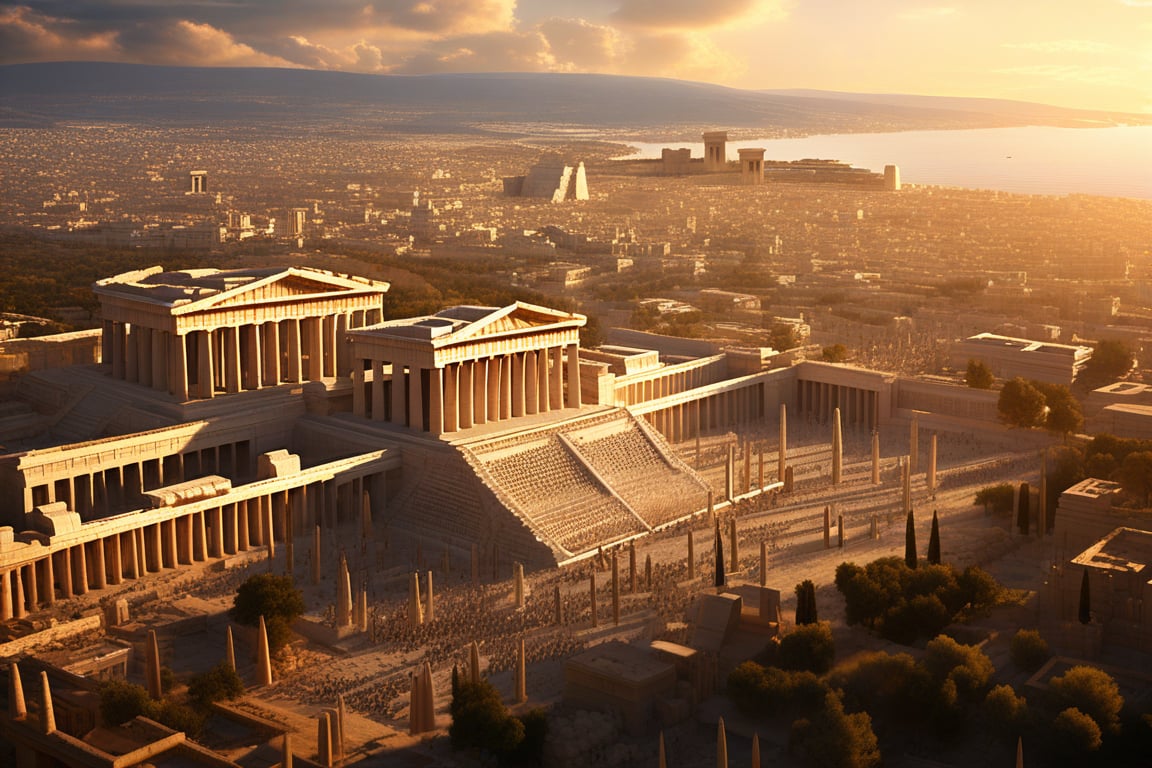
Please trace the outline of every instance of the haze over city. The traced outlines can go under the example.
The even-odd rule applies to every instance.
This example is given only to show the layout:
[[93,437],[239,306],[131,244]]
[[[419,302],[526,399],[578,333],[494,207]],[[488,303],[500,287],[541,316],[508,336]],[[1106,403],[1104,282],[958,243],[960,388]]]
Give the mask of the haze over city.
[[1152,750],[1152,581],[1152,2],[1108,0],[1090,4],[631,0],[399,0],[351,3],[36,0],[0,6],[0,678],[0,765],[141,768],[522,768],[910,768],[1143,766]]

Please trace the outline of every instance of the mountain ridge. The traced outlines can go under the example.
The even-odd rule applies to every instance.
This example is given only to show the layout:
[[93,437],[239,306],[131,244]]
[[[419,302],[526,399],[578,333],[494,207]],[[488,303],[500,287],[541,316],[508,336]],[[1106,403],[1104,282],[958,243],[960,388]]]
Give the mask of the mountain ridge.
[[805,89],[747,90],[691,81],[618,75],[567,73],[485,73],[382,75],[299,69],[187,67],[91,62],[53,62],[0,65],[0,125],[26,128],[72,121],[114,121],[196,124],[231,121],[316,124],[332,121],[377,124],[399,131],[407,127],[448,133],[485,131],[528,132],[558,125],[597,127],[622,131],[671,126],[709,126],[789,132],[888,130],[1036,125],[1095,126],[1152,122],[1152,115],[1074,109],[1011,100],[898,94],[863,94]]

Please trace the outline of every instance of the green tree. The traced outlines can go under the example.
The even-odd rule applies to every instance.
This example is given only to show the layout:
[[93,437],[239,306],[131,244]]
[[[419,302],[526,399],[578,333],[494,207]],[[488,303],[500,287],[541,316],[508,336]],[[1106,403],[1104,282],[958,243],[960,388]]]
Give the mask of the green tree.
[[978,566],[972,565],[966,567],[957,579],[958,586],[961,596],[961,601],[977,609],[992,607],[998,603],[1004,593],[1004,588],[991,574]]
[[796,585],[797,602],[795,623],[799,625],[812,624],[818,620],[815,595],[816,591],[814,583],[810,580],[806,580]]
[[1134,362],[1134,356],[1132,351],[1126,343],[1120,340],[1101,340],[1096,346],[1091,356],[1082,369],[1079,379],[1087,386],[1094,387],[1109,383],[1121,378],[1131,370]]
[[1102,731],[1119,732],[1120,724],[1119,717],[1124,701],[1113,678],[1104,671],[1094,667],[1084,666],[1074,666],[1063,675],[1051,678],[1048,685],[1061,702],[1062,706],[1076,708],[1088,715],[1099,725]]
[[910,509],[907,516],[906,525],[905,558],[905,563],[909,569],[916,569],[918,560],[914,519],[914,513]]
[[837,343],[833,345],[824,347],[821,354],[821,360],[825,362],[838,363],[846,361],[848,357],[848,349],[842,344]]
[[787,323],[774,323],[771,328],[768,338],[768,343],[771,348],[780,351],[786,351],[795,348],[798,344],[793,326]]
[[522,722],[509,714],[501,699],[499,692],[484,678],[478,682],[460,681],[458,695],[453,698],[450,705],[452,720],[449,730],[449,735],[454,749],[484,749],[499,755],[510,753],[518,747],[525,737],[524,726]]
[[234,699],[242,695],[245,689],[242,680],[235,670],[224,661],[209,670],[192,676],[188,684],[188,696],[191,702],[202,709],[208,709],[213,702]]
[[1016,694],[1015,690],[1010,685],[997,685],[990,690],[984,700],[982,708],[984,717],[987,723],[994,730],[1007,737],[1016,738],[1024,727],[1027,717],[1027,702],[1025,698]]
[[1069,707],[1061,711],[1056,717],[1053,723],[1053,729],[1060,738],[1059,748],[1076,752],[1090,752],[1098,750],[1102,743],[1102,730],[1093,718],[1074,707]]
[[1052,433],[1062,435],[1066,441],[1068,435],[1080,429],[1084,421],[1081,405],[1066,386],[1032,382],[1030,383],[1042,392],[1047,410],[1044,422],[1045,428]]
[[982,361],[974,359],[968,359],[965,381],[968,387],[976,389],[991,389],[994,382],[994,376],[990,368]]
[[823,674],[831,668],[835,655],[834,644],[830,626],[826,621],[797,626],[781,638],[778,658],[781,667],[788,670],[805,670],[818,674]]
[[111,679],[99,684],[99,709],[102,722],[108,726],[117,726],[139,715],[155,719],[159,711],[159,704],[151,699],[144,687],[119,679]]
[[930,675],[940,686],[946,681],[952,681],[960,701],[964,703],[973,703],[982,697],[989,684],[994,670],[991,661],[981,648],[962,644],[947,636],[941,635],[928,642],[922,662]]
[[1011,484],[1003,483],[997,485],[987,486],[979,490],[976,494],[974,502],[975,504],[984,506],[986,514],[992,513],[999,514],[1006,514],[1012,511],[1015,489]]
[[1126,493],[1140,499],[1145,507],[1152,505],[1152,451],[1137,451],[1125,456],[1115,474],[1115,479],[1119,482]]
[[238,588],[230,616],[239,623],[250,626],[257,626],[260,616],[264,617],[270,648],[273,652],[283,647],[291,638],[291,623],[304,612],[305,607],[301,591],[293,586],[292,577],[264,573],[251,576]]
[[834,693],[828,693],[825,698],[823,708],[809,721],[798,721],[793,725],[794,739],[805,752],[810,764],[819,768],[871,768],[880,765],[881,759],[878,742],[872,727],[871,718],[866,712],[846,713],[839,697]]
[[714,583],[716,587],[721,587],[725,585],[725,568],[722,538],[719,525],[719,520],[717,517],[715,531],[715,574]]
[[1019,377],[1006,381],[999,395],[997,407],[1000,420],[1010,426],[1029,428],[1041,425],[1045,418],[1045,399],[1043,393],[1029,382]]
[[929,544],[927,554],[927,562],[931,565],[939,565],[941,557],[939,527],[937,511],[934,509],[932,520]]
[[1023,671],[1030,674],[1038,671],[1051,656],[1049,646],[1037,630],[1021,629],[1015,633],[1010,643],[1010,656],[1014,665]]

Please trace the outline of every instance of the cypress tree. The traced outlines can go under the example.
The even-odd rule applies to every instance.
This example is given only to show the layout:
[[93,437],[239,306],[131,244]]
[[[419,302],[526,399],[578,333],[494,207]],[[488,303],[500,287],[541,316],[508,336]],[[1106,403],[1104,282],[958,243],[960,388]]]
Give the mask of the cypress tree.
[[1019,499],[1017,523],[1020,534],[1025,536],[1029,535],[1030,517],[1029,503],[1030,495],[1030,489],[1027,482],[1022,482],[1019,491]]
[[717,518],[715,530],[715,549],[716,553],[715,574],[715,587],[721,587],[725,585],[725,570],[722,538],[720,531],[719,521]]
[[816,602],[816,591],[814,583],[809,580],[807,582],[807,596],[808,604],[807,615],[810,623],[814,624],[818,622],[818,616]]
[[906,533],[905,561],[907,566],[911,569],[917,568],[917,551],[914,522],[914,512],[910,509],[907,516]]
[[452,668],[451,679],[451,693],[453,701],[457,698],[459,691],[459,674],[457,665],[455,663]]
[[935,509],[933,514],[930,537],[927,554],[927,560],[929,564],[935,565],[939,565],[941,561],[940,543],[938,521],[937,511]]
[[808,609],[807,597],[806,582],[801,582],[796,585],[795,591],[797,599],[795,614],[795,625],[800,626],[808,623],[807,616],[807,607]]
[[1087,624],[1091,623],[1090,588],[1088,571],[1086,567],[1083,572],[1079,600],[1079,612],[1078,616],[1079,620],[1082,624]]

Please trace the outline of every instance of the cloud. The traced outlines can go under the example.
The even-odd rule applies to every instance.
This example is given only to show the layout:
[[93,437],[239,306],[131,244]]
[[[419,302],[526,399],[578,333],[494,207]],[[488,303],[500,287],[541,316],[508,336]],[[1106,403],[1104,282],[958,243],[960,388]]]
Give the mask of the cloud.
[[413,74],[443,72],[549,71],[555,70],[554,60],[542,35],[537,32],[517,32],[513,31],[451,37],[422,46],[418,52],[408,57],[392,71],[398,73]]
[[291,66],[291,62],[280,57],[267,54],[237,40],[229,33],[209,25],[185,20],[179,20],[155,25],[130,27],[120,32],[118,39],[127,60],[143,63],[181,65],[190,63],[202,66],[267,66],[278,67]]
[[0,10],[0,61],[7,62],[57,60],[72,60],[113,59],[120,54],[114,30],[92,31],[70,21],[38,13],[29,8],[18,6]]
[[737,23],[757,23],[774,18],[783,18],[786,14],[784,3],[777,0],[698,0],[620,0],[618,7],[611,15],[611,20],[630,27],[668,30],[697,30],[730,25]]
[[594,24],[582,19],[566,19],[552,18],[544,21],[537,26],[537,30],[543,35],[555,60],[561,68],[572,71],[602,71],[604,67],[617,67],[630,46],[620,31],[610,26]]

